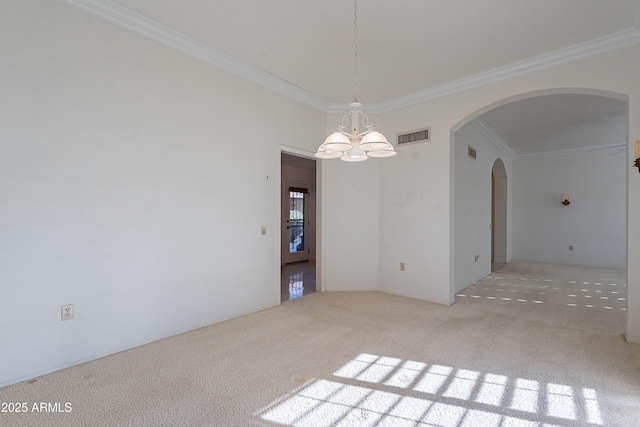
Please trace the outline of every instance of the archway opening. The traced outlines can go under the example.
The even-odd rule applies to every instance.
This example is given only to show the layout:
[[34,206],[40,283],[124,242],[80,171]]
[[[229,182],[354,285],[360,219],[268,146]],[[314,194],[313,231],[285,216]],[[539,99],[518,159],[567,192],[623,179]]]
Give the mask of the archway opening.
[[[471,125],[491,142],[487,147],[500,149],[504,154],[491,158],[491,163],[483,165],[479,175],[489,179],[487,168],[491,167],[491,257],[494,262],[517,260],[563,266],[607,269],[628,272],[626,248],[626,221],[628,185],[628,166],[625,153],[628,149],[629,106],[627,95],[605,91],[576,88],[556,88],[515,95],[480,107],[452,127],[452,144],[456,149],[461,140],[459,134]],[[472,176],[464,180],[459,179],[459,170],[480,168],[483,151],[477,142],[478,159],[474,166],[465,155],[452,157],[454,176],[454,247],[456,251],[482,232],[482,226],[460,232],[459,200],[464,199],[465,187],[476,183]],[[514,145],[507,144],[506,138],[493,138],[502,134],[501,130],[515,131],[524,128],[515,122],[518,117],[525,117],[530,125],[533,118],[551,117],[551,124],[544,129],[529,127],[529,132]],[[559,121],[565,112],[573,114],[584,107],[575,101],[588,98],[563,95],[588,95],[594,100],[589,105],[593,114],[587,119],[564,125]],[[473,266],[474,257],[459,258],[457,252],[453,262],[454,278],[452,289],[458,290],[464,287],[459,278],[465,274],[464,263]],[[519,101],[536,100],[526,106],[543,105],[544,98],[562,101],[546,110],[539,107],[535,114],[515,114],[523,105]],[[509,197],[504,199],[507,212],[507,221],[498,220],[503,205],[499,195],[503,188]],[[604,105],[613,106],[617,113],[610,116],[598,116]],[[571,194],[571,207],[562,206],[561,193]],[[510,112],[509,119],[493,121],[499,110]],[[573,144],[559,147],[560,140]],[[501,166],[505,168],[508,181],[503,177]],[[605,306],[609,311],[616,308]]]
[[492,179],[492,186],[491,193],[492,197],[491,206],[491,271],[495,271],[508,262],[507,254],[507,175],[505,165],[499,157],[494,163],[491,171]]

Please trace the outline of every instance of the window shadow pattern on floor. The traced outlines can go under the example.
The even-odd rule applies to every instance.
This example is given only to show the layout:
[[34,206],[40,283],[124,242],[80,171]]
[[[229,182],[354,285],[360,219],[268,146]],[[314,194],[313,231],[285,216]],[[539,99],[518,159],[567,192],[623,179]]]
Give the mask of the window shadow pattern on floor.
[[557,383],[547,383],[530,378],[514,378],[507,375],[441,365],[363,353],[351,360],[327,379],[313,379],[256,414],[262,420],[274,425],[327,427],[332,426],[378,426],[509,427],[558,426],[573,427],[589,425],[603,425],[603,419],[596,389]]

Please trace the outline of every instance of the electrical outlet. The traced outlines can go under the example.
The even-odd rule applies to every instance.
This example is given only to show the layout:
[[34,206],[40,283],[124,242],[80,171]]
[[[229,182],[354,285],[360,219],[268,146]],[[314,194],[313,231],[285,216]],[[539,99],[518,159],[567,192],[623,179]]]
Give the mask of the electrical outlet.
[[72,304],[67,304],[69,305],[65,305],[61,306],[61,319],[62,321],[74,319],[74,305]]

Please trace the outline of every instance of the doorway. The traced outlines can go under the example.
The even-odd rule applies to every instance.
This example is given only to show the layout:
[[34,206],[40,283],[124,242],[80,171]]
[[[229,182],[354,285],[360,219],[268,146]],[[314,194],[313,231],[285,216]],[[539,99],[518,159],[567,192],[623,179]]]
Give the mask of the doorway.
[[316,291],[316,208],[317,204],[316,191],[316,160],[282,152],[281,157],[281,277],[280,283],[281,289],[281,302],[307,295]]
[[499,158],[494,161],[491,173],[492,177],[491,181],[492,185],[491,194],[491,272],[495,271],[507,263],[507,175],[505,166],[502,160]]

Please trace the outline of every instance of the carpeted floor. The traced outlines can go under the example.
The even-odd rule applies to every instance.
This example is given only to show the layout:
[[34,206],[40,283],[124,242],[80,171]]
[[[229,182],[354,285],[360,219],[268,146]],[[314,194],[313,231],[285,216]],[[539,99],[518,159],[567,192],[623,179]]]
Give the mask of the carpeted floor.
[[[0,413],[0,425],[5,426],[320,426],[589,426],[640,426],[640,345],[626,343],[623,338],[626,303],[626,289],[623,271],[513,262],[456,295],[456,304],[448,307],[377,292],[317,293],[287,302],[278,307],[222,323],[0,389],[0,402],[26,402],[29,410],[25,413]],[[35,412],[32,405],[43,402],[56,412]]]

